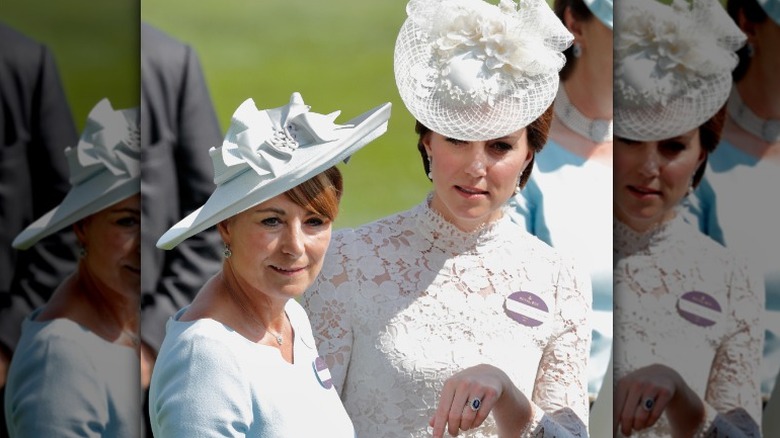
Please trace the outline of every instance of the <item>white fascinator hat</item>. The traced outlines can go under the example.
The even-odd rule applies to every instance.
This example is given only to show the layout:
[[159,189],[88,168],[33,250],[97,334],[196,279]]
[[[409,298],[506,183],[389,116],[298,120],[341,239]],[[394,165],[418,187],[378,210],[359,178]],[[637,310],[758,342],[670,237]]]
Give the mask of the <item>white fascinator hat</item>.
[[334,123],[341,111],[325,115],[312,112],[298,92],[292,94],[289,104],[275,109],[258,110],[253,99],[247,99],[236,109],[222,145],[209,150],[213,164],[216,189],[204,205],[180,221],[163,234],[157,242],[157,247],[170,250],[184,240],[220,222],[291,189],[342,161],[346,161],[350,156],[385,132],[390,115],[391,103],[385,103],[341,125]]
[[12,247],[19,249],[27,249],[43,238],[58,231],[133,195],[140,192],[140,155],[139,116],[138,108],[114,110],[108,99],[103,99],[93,107],[89,114],[82,134],[76,147],[68,147],[65,152],[69,168],[71,188],[61,203],[28,226],[13,240]]
[[546,111],[556,96],[559,80],[558,73],[565,63],[563,52],[574,39],[544,0],[501,0],[497,6],[481,0],[411,0],[406,7],[408,17],[401,27],[396,43],[394,57],[394,72],[400,96],[410,113],[426,127],[445,136],[466,141],[481,141],[501,137],[527,126]]
[[617,10],[614,46],[614,131],[616,136],[637,141],[652,141],[676,137],[701,125],[714,115],[727,102],[732,84],[731,73],[739,61],[735,52],[746,42],[745,36],[726,13],[717,0],[674,0],[670,6],[654,0],[623,0]]

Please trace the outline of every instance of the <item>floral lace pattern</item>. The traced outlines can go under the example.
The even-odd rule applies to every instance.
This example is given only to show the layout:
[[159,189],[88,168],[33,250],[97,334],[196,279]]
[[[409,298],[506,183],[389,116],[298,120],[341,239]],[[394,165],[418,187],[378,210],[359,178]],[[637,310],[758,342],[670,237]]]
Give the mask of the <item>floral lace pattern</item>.
[[[615,295],[614,302],[615,328],[614,373],[616,381],[634,370],[656,363],[664,364],[676,370],[705,403],[707,416],[697,436],[724,436],[725,431],[740,431],[736,436],[759,436],[761,409],[758,376],[762,339],[760,320],[761,310],[761,278],[727,250],[700,233],[679,217],[645,233],[638,233],[618,221],[614,224]],[[637,437],[667,437],[673,435],[665,414],[653,427],[636,433]]]
[[[536,436],[542,430],[554,432],[559,436],[585,436],[588,413],[586,374],[590,337],[588,320],[591,299],[589,282],[547,246],[512,223],[508,216],[473,233],[463,233],[429,208],[427,201],[415,208],[353,230],[344,230],[334,235],[321,275],[302,300],[308,312],[321,354],[327,359],[333,381],[360,436],[395,437],[428,437],[428,419],[433,415],[445,380],[462,369],[487,362],[503,370],[534,404],[535,416],[525,435]],[[497,427],[491,416],[477,429],[463,434],[468,437],[496,437]]]

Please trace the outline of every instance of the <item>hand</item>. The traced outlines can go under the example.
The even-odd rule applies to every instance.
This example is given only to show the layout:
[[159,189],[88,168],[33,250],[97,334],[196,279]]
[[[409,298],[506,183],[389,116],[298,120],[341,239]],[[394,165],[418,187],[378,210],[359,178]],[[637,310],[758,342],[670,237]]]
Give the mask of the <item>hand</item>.
[[[446,426],[450,436],[457,436],[460,430],[465,431],[480,426],[495,407],[499,409],[501,404],[507,405],[508,411],[512,411],[512,418],[519,418],[517,407],[518,398],[525,401],[523,406],[527,406],[527,416],[522,419],[530,420],[530,405],[504,372],[493,366],[484,364],[468,368],[455,374],[445,382],[436,412],[429,422],[433,430],[433,437],[442,438]],[[480,400],[480,405],[476,411],[471,408],[471,404],[475,398]],[[514,397],[504,397],[510,392]],[[500,419],[496,418],[496,422],[503,423]]]
[[676,436],[688,436],[693,433],[703,417],[704,411],[701,401],[676,371],[664,365],[654,364],[631,372],[619,380],[616,389],[613,412],[613,433],[616,433],[619,425],[622,435],[630,436],[632,432],[652,427],[665,411]]
[[140,349],[140,358],[141,384],[143,390],[147,390],[150,385],[152,373],[156,358],[155,352],[149,345],[144,342],[141,342]]

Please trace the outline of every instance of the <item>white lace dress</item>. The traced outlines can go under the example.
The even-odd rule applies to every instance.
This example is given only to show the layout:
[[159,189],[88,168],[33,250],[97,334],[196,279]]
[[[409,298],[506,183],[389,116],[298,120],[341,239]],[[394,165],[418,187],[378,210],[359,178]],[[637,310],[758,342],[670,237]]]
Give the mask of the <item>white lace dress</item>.
[[[648,233],[638,233],[615,219],[614,226],[615,280],[615,329],[614,372],[615,382],[632,371],[653,364],[664,364],[677,371],[692,390],[705,401],[706,420],[696,436],[725,437],[760,436],[757,425],[761,422],[761,405],[759,389],[759,367],[762,339],[760,320],[762,305],[762,278],[728,250],[705,236],[679,216]],[[638,437],[672,437],[667,417],[663,415],[654,427],[631,435]]]
[[[483,362],[501,368],[533,403],[533,420],[522,436],[587,437],[588,402],[586,374],[590,340],[589,320],[591,293],[587,274],[576,274],[573,266],[561,259],[554,250],[513,223],[508,216],[476,232],[463,233],[428,207],[428,200],[413,209],[352,230],[335,233],[321,275],[303,298],[321,354],[326,357],[335,384],[360,437],[428,437],[428,419],[434,414],[444,381],[456,372]],[[461,435],[469,437],[495,437],[498,431],[491,415],[481,427]]]

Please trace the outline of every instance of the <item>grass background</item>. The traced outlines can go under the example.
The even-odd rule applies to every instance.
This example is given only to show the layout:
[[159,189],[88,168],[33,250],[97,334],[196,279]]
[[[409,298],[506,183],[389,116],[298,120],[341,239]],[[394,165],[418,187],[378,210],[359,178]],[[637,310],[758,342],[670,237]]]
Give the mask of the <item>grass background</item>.
[[352,227],[409,208],[422,200],[431,186],[424,174],[416,147],[413,120],[403,105],[395,87],[392,65],[395,37],[405,17],[405,1],[331,0],[324,2],[305,0],[225,0],[209,2],[194,2],[182,0],[142,0],[140,18],[191,45],[198,53],[223,132],[228,128],[233,111],[247,98],[252,97],[260,109],[278,107],[287,103],[292,92],[299,91],[313,111],[324,113],[342,110],[337,122],[344,122],[384,102],[392,102],[392,113],[387,133],[354,155],[348,164],[340,166],[345,178],[345,193],[335,228]]

